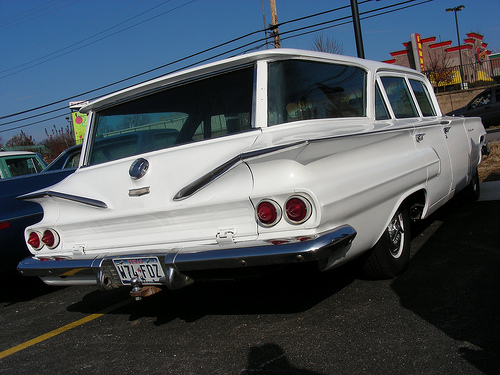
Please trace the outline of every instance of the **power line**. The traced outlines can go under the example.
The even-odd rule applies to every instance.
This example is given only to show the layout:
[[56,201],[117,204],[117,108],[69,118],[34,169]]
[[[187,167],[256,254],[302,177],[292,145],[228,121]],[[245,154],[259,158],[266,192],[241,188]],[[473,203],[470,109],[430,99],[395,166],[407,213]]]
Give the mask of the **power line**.
[[[0,119],[4,119],[17,116],[23,114],[30,112],[61,103],[62,102],[66,102],[77,97],[84,96],[95,92],[130,80],[153,72],[166,67],[186,60],[229,44],[245,38],[258,33],[262,33],[262,30],[258,30],[233,39],[201,51],[176,60],[158,67],[149,70],[129,77],[106,85],[102,86],[98,88],[69,97],[47,104],[37,107],[12,114],[0,117]],[[0,126],[24,120],[26,119],[21,119],[5,123],[0,124]]]
[[[52,9],[42,13],[42,11],[53,7],[68,0],[62,0],[54,4],[49,5],[39,10],[37,9],[43,7],[43,5],[50,3],[54,1],[51,1],[26,11],[22,12],[18,14],[0,21],[0,23],[11,19],[13,19],[7,22],[2,26],[0,26],[0,31],[4,31],[10,28],[34,19],[36,19],[53,12],[63,8],[77,2],[81,0],[76,0],[70,3],[61,6],[55,9]],[[26,13],[39,13],[38,15],[28,14],[21,16]],[[31,16],[31,18],[27,18]]]
[[[178,71],[186,69],[217,58],[228,54],[229,53],[234,52],[240,49],[245,48],[264,39],[260,37],[258,40],[247,43],[243,45],[224,52],[219,53],[216,55],[211,56],[188,65],[186,65],[181,68],[171,71],[166,74],[171,74]],[[41,120],[27,124],[21,125],[7,129],[0,130],[0,133],[39,124],[39,123],[54,119],[67,115],[67,113],[63,114]],[[30,117],[1,124],[0,125],[1,126],[14,123],[41,116],[42,115],[53,113],[63,110],[67,111],[68,107],[65,106],[60,108],[45,112],[44,113],[31,116]],[[158,78],[163,77],[165,74],[156,77],[151,78],[151,80]],[[177,60],[177,62],[194,56],[194,55],[181,59]],[[67,101],[75,97],[71,97],[62,101]],[[174,64],[176,62],[173,62],[166,65]],[[238,54],[230,56],[230,57],[237,56]],[[91,98],[90,100],[97,99],[95,98]],[[261,30],[257,32],[263,32]]]
[[[298,31],[299,31],[329,24],[341,21],[346,20],[346,21],[339,24],[332,25],[313,30],[283,38],[283,40],[289,39],[321,31],[335,27],[341,26],[352,22],[351,16],[346,16],[333,20],[331,20],[287,31],[280,33],[280,35],[284,35]],[[363,20],[391,13],[397,11],[404,10],[415,6],[425,4],[434,0],[423,0],[421,2],[405,6],[400,8],[394,9],[379,13],[363,17],[360,19]],[[404,4],[411,3],[418,0],[407,0],[402,2],[371,10],[360,13],[360,17],[361,16],[387,9],[396,7]]]
[[[41,109],[47,107],[58,104],[62,102],[66,102],[77,97],[85,96],[92,93],[138,77],[188,59],[221,47],[245,38],[252,35],[262,32],[269,29],[255,31],[233,39],[215,46],[196,53],[150,70],[132,76],[100,87],[89,91],[66,98],[47,104],[27,110],[4,116],[0,116],[0,120],[16,116]],[[340,10],[346,8],[345,6],[343,7],[337,8],[306,16],[284,22],[279,25],[282,25],[310,18]],[[0,126],[30,119],[39,115],[34,116],[0,124]],[[44,114],[52,113],[62,108],[60,108],[55,110],[43,113]],[[373,0],[365,0],[364,3]]]
[[0,79],[2,79],[32,68],[60,57],[98,42],[147,22],[195,2],[197,0],[192,0],[169,10],[132,25],[91,42],[83,45],[79,44],[85,41],[107,32],[117,27],[159,7],[172,0],[167,0],[137,15],[119,23],[109,28],[77,42],[51,53],[46,55],[22,64],[15,67],[9,68],[0,72],[2,73],[16,69],[25,66],[54,55],[69,48],[77,46],[77,47],[53,57],[32,65],[23,69],[18,70],[15,72],[1,76]]
[[[261,33],[266,30],[257,30],[201,51],[149,70],[115,82],[100,87],[89,91],[38,107],[1,117],[0,119],[4,119],[16,116],[68,101],[77,97],[85,96],[89,94],[130,80],[172,65],[206,53],[256,34]],[[408,0],[399,3],[363,12],[359,15],[366,15],[360,19],[366,19],[406,9],[429,2],[434,0],[425,0],[415,4],[407,5],[403,7],[382,12],[377,14],[367,15],[367,14],[399,6],[417,1],[418,0]],[[265,40],[267,38],[259,38],[259,39],[209,57],[178,69],[179,70],[187,68],[222,56],[227,54],[252,45]],[[281,33],[279,34],[283,35],[324,25],[329,23],[347,20],[351,16],[347,16],[336,19],[298,28]],[[67,109],[69,107],[65,106],[39,114],[0,124],[2,126],[28,120],[33,118]],[[284,39],[289,39],[325,29],[336,27],[352,22],[352,20],[337,24],[290,36]],[[0,133],[3,132],[33,125],[46,121],[61,117],[62,115],[53,117],[3,130],[0,130]],[[293,20],[287,21],[281,24],[294,22],[310,18],[333,11],[331,10]],[[178,70],[174,70],[165,74],[173,73]],[[255,48],[260,48],[266,44],[263,44]],[[366,0],[362,3],[370,1]],[[90,100],[96,99],[92,97]],[[336,8],[341,9],[346,7]]]
[[[8,24],[16,21],[20,19],[28,17],[29,16],[24,14],[29,13],[35,12],[38,8],[41,8],[55,1],[56,0],[50,0],[46,2],[24,11],[6,18],[0,19],[0,26],[3,22],[4,23]],[[65,0],[61,0],[59,1],[63,1]]]

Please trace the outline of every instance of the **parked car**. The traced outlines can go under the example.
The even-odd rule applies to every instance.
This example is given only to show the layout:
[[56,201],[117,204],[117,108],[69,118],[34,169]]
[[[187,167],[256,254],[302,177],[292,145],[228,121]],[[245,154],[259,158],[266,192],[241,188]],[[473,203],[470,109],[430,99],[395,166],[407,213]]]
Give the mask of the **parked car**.
[[470,117],[480,117],[484,126],[487,127],[496,126],[500,125],[500,86],[495,86],[485,90],[479,94],[464,107],[457,109],[447,114],[450,115]]
[[[363,268],[371,277],[391,278],[403,271],[409,261],[410,221],[425,218],[464,188],[477,197],[479,185],[477,174],[485,132],[480,119],[442,116],[431,86],[425,76],[413,70],[366,60],[310,51],[279,49],[248,54],[179,72],[125,89],[97,100],[80,109],[91,117],[80,168],[58,185],[23,196],[25,200],[40,203],[45,211],[42,221],[27,228],[24,235],[32,255],[17,266],[22,275],[38,276],[49,285],[90,284],[106,289],[129,286],[136,298],[156,291],[160,285],[174,290],[207,278],[239,277],[289,265],[312,266],[323,272],[357,258],[364,260]],[[148,142],[139,141],[147,135]]]
[[19,176],[41,172],[47,165],[47,164],[38,153],[23,151],[0,151],[0,179],[4,179]]
[[77,168],[79,163],[82,146],[83,145],[79,144],[68,148],[62,152],[48,165],[44,171],[51,171],[55,170],[73,168]]
[[[74,154],[80,152],[82,146],[76,146],[60,154],[58,158],[40,173],[27,174],[0,180],[0,271],[15,270],[18,263],[30,254],[24,238],[24,231],[26,227],[40,221],[43,216],[43,212],[42,208],[38,203],[16,199],[18,196],[53,185],[63,179],[76,170],[75,166],[71,162],[80,157]],[[2,151],[0,155],[5,154]],[[33,165],[37,164],[36,160]],[[30,154],[30,158],[34,157]]]

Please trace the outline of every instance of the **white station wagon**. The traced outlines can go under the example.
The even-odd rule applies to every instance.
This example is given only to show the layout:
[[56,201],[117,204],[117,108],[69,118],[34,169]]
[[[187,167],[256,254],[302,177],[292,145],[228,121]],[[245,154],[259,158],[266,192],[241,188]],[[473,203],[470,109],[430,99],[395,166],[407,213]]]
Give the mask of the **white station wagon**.
[[363,268],[371,277],[390,278],[401,272],[409,261],[410,221],[425,218],[465,187],[473,197],[478,194],[479,183],[477,174],[485,133],[479,118],[456,118],[442,115],[432,88],[425,76],[413,70],[361,59],[308,51],[278,49],[244,55],[179,72],[131,87],[92,102],[81,110],[90,116],[78,171],[52,187],[20,197],[41,203],[44,211],[43,220],[25,230],[25,237],[32,255],[17,266],[22,275],[38,276],[49,285],[92,284],[104,289],[131,286],[133,297],[151,294],[162,285],[174,290],[206,278],[236,277],[298,263],[325,271],[363,255]]

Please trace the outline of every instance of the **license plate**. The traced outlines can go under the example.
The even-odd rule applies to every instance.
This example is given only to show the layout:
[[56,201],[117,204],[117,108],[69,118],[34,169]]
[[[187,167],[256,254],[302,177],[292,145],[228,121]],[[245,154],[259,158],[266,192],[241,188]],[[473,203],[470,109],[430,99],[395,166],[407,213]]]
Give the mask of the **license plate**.
[[165,276],[163,269],[157,257],[151,257],[147,258],[139,258],[117,259],[113,259],[113,262],[123,285],[130,285],[130,280],[134,278],[140,281],[142,285],[153,284],[161,284],[160,279]]

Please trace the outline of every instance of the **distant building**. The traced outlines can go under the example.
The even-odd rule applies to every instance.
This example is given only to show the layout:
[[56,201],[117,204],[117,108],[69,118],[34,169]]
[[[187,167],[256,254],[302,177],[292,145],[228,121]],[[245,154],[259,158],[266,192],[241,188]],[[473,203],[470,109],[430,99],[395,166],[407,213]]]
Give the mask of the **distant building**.
[[492,55],[491,51],[487,49],[487,44],[483,40],[484,36],[477,33],[468,33],[466,38],[460,46],[453,46],[451,40],[436,42],[436,37],[421,38],[419,34],[412,34],[410,41],[403,43],[404,49],[390,53],[392,59],[383,61],[386,63],[399,65],[415,69],[426,73],[431,81],[436,86],[442,86],[453,85],[462,83],[460,72],[460,59],[459,50],[461,51],[464,80],[466,84],[489,81],[493,81],[496,76],[500,77],[500,54]]

